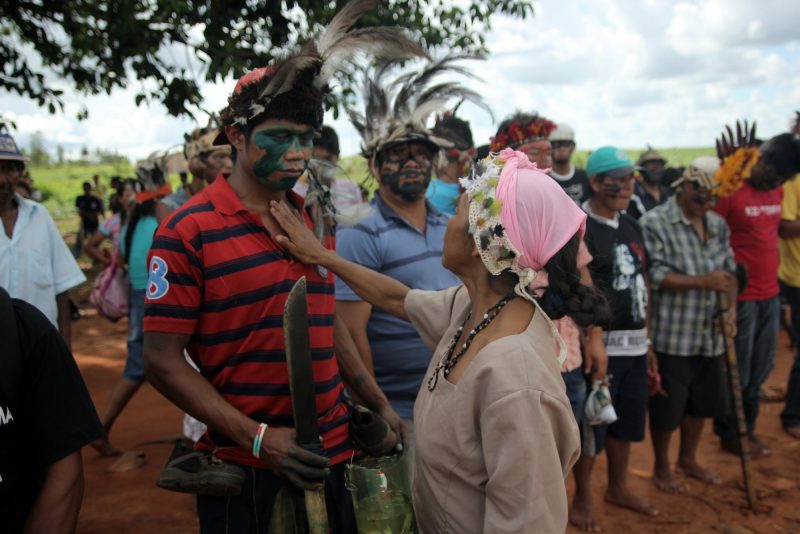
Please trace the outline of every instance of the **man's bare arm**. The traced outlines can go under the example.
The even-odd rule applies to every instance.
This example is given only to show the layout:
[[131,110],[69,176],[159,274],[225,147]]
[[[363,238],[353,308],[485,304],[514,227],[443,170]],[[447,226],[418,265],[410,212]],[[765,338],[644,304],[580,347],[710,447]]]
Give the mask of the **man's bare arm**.
[[163,333],[147,332],[144,336],[144,358],[146,375],[152,385],[177,406],[215,430],[220,432],[232,439],[245,449],[249,448],[258,429],[258,423],[246,416],[227,402],[202,375],[195,371],[184,358],[183,351],[189,340],[189,336]]
[[107,266],[111,263],[111,258],[105,254],[103,248],[102,250],[101,245],[106,236],[99,230],[93,234],[91,238],[84,243],[83,247],[85,252],[93,259]]
[[343,319],[337,314],[334,325],[334,348],[342,379],[354,400],[363,404],[372,410],[382,415],[393,429],[400,437],[402,442],[406,443],[406,431],[404,423],[397,413],[392,409],[387,398],[378,385],[372,373],[368,370],[359,356],[357,348]]
[[71,533],[75,531],[84,491],[84,481],[81,451],[79,450],[48,466],[45,471],[43,484],[28,517],[24,532],[26,534],[50,534]]
[[715,271],[710,273],[702,275],[687,275],[674,272],[668,272],[658,288],[661,291],[679,292],[700,289],[700,290],[719,291],[728,290],[732,284],[736,284],[736,278],[732,273],[725,271]]
[[785,239],[797,238],[800,237],[800,220],[794,221],[785,220],[781,220],[779,226],[779,237]]
[[372,307],[369,303],[362,301],[336,301],[336,317],[340,320],[347,329],[357,352],[366,369],[370,375],[374,376],[374,368],[371,350],[366,330],[368,321],[372,311]]

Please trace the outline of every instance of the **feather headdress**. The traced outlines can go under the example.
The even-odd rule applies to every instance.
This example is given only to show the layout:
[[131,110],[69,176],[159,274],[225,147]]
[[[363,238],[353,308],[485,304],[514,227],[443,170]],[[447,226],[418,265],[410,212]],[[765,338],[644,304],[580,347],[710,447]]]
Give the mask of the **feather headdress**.
[[[300,48],[274,60],[269,66],[248,72],[237,83],[227,108],[222,112],[224,125],[233,124],[243,126],[256,117],[272,118],[284,118],[319,127],[322,121],[322,105],[325,94],[329,91],[328,85],[334,75],[355,58],[364,55],[371,57],[398,60],[416,57],[428,57],[426,50],[419,44],[410,39],[401,27],[370,27],[353,29],[359,18],[375,6],[377,0],[351,0],[319,35],[305,43]],[[234,97],[256,83],[259,90],[250,96],[246,106],[238,106],[234,111],[232,104]],[[222,134],[217,142],[227,142]]]
[[739,190],[750,176],[752,170],[760,158],[755,122],[750,126],[746,120],[742,123],[736,121],[736,136],[730,126],[726,126],[726,130],[716,142],[717,157],[721,160],[721,164],[716,173],[716,188],[713,193],[719,197],[726,197]]
[[199,127],[184,135],[184,141],[183,153],[188,162],[194,157],[210,153],[216,150],[222,150],[226,148],[225,145],[214,145],[213,142],[219,134],[220,127],[219,123],[219,119],[217,115],[211,114],[208,123],[205,127]]
[[451,142],[437,135],[426,126],[427,119],[437,111],[441,112],[452,99],[468,100],[488,110],[480,95],[456,82],[444,82],[433,84],[433,80],[443,74],[459,74],[473,78],[471,71],[455,62],[466,59],[483,59],[479,56],[458,54],[430,62],[419,71],[411,71],[400,75],[390,82],[386,81],[387,74],[398,64],[396,60],[381,61],[365,75],[364,94],[365,106],[363,112],[349,108],[348,113],[352,123],[362,138],[362,155],[369,159],[389,145],[416,139],[444,148],[453,146]]

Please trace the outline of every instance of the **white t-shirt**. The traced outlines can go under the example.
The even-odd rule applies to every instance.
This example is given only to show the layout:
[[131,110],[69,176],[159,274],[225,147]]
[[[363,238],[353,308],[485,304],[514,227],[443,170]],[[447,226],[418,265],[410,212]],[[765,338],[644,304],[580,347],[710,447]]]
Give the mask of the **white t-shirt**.
[[45,207],[33,201],[25,199],[19,195],[14,195],[18,205],[18,216],[10,240],[3,230],[0,234],[0,286],[6,289],[13,298],[18,298],[36,306],[56,327],[58,315],[55,297],[59,294],[83,283],[86,279],[57,229],[50,215]]

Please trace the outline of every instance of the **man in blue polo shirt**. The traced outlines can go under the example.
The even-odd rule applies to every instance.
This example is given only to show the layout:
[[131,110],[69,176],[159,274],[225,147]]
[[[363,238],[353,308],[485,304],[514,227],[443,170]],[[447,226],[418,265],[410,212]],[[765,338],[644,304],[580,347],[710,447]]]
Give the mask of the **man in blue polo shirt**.
[[[440,290],[459,284],[458,278],[440,264],[447,218],[425,199],[437,153],[454,145],[426,128],[423,122],[413,120],[408,114],[413,110],[413,96],[405,105],[386,110],[385,116],[350,116],[362,136],[362,154],[368,161],[371,173],[381,184],[372,202],[372,213],[351,227],[340,227],[337,231],[337,252],[345,258],[392,277],[413,289]],[[377,381],[393,407],[413,431],[412,419],[414,402],[432,355],[411,324],[378,310],[360,299],[345,283],[336,280],[337,314],[344,319],[368,369],[373,370]],[[364,101],[389,96],[379,84],[371,84]]]

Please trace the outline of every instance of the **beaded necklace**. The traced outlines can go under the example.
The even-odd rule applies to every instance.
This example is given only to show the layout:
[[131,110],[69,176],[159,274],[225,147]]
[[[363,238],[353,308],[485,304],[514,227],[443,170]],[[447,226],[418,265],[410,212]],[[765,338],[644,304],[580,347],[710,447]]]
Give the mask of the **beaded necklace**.
[[471,345],[476,335],[490,324],[509,301],[515,298],[518,295],[513,294],[504,297],[496,304],[487,310],[479,324],[474,327],[469,333],[458,353],[454,355],[456,345],[465,327],[471,316],[472,310],[470,310],[462,323],[455,333],[446,353],[437,364],[434,370],[433,375],[429,378],[427,386],[429,391],[433,391],[438,383],[438,378],[441,370],[446,379],[450,373],[460,359],[467,351]]

